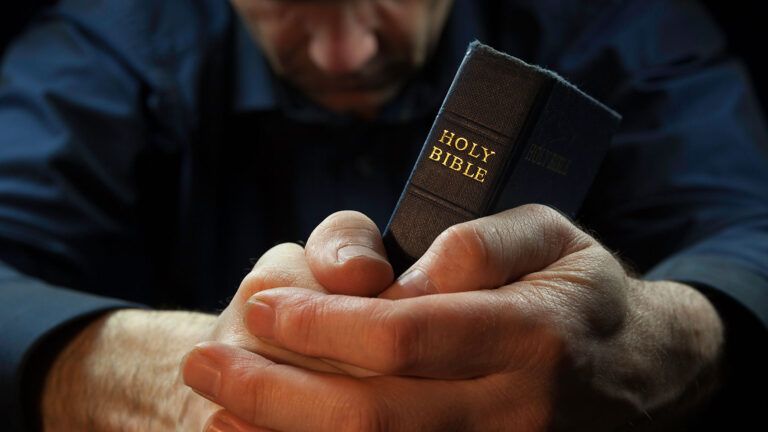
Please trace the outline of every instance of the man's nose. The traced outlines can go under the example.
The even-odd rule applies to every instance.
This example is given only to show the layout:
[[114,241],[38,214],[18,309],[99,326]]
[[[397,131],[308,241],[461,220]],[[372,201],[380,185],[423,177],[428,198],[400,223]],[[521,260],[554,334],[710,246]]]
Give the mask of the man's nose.
[[375,32],[375,24],[370,15],[368,1],[351,1],[336,5],[321,16],[310,18],[311,23],[308,27],[310,39],[308,49],[310,58],[319,69],[329,74],[340,75],[357,72],[367,64],[376,54],[379,48]]

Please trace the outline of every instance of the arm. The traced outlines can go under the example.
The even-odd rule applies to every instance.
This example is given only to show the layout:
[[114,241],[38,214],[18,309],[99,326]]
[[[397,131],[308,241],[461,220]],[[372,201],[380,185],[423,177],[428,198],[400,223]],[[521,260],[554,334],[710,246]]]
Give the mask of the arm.
[[75,22],[49,12],[11,45],[3,60],[0,72],[0,268],[0,344],[3,348],[0,370],[0,408],[11,424],[11,431],[34,427],[34,423],[23,426],[22,412],[32,412],[27,420],[37,418],[38,387],[33,383],[44,380],[49,364],[46,357],[55,355],[54,343],[65,344],[73,325],[80,328],[105,311],[137,305],[114,297],[129,298],[139,302],[150,301],[151,291],[137,292],[151,277],[150,250],[141,235],[142,214],[136,202],[141,173],[137,168],[140,156],[152,153],[152,141],[144,107],[146,86],[111,48]]
[[[264,343],[250,336],[244,326],[243,316],[247,301],[255,292],[280,286],[300,286],[323,292],[322,287],[317,282],[303,259],[304,251],[298,245],[289,244],[274,247],[263,256],[242,284],[227,308],[218,316],[188,312],[129,310],[115,311],[88,323],[62,350],[48,372],[42,394],[42,417],[46,431],[94,430],[99,431],[125,430],[132,431],[190,431],[201,430],[209,418],[218,408],[182,385],[179,379],[178,367],[184,356],[197,344],[204,341],[217,341],[238,346],[280,362],[318,371],[370,375],[369,371],[335,362],[304,357]],[[210,370],[204,367],[195,370],[209,386],[217,380],[204,373]],[[374,269],[380,265],[380,261],[367,266]]]
[[193,431],[203,424],[214,407],[202,406],[178,380],[178,366],[181,359],[195,344],[210,338],[216,321],[216,316],[196,313],[131,310],[123,310],[110,313],[88,324],[66,347],[57,357],[48,374],[44,387],[41,408],[44,430],[51,431],[91,430],[98,431],[124,430],[129,431],[172,431],[186,423]]
[[94,316],[110,309],[135,306],[128,302],[66,290],[54,288],[40,281],[19,274],[0,262],[0,341],[0,389],[0,411],[9,419],[11,431],[34,430],[39,418],[38,404],[43,381],[51,359],[74,332]]
[[587,202],[580,222],[594,232],[648,281],[671,280],[691,285],[708,297],[725,323],[726,341],[723,387],[699,418],[698,427],[739,428],[762,421],[760,401],[744,396],[768,385],[768,375],[764,367],[768,357],[763,347],[768,339],[768,156],[768,136],[763,115],[744,66],[728,55],[723,35],[695,2],[650,2],[629,2],[602,22],[609,23],[601,39],[593,38],[577,49],[590,55],[568,54],[571,61],[568,74],[623,113],[625,120]]
[[[618,252],[635,270],[649,280],[674,280],[712,289],[741,304],[750,313],[768,327],[768,169],[768,130],[744,66],[727,55],[724,37],[696,2],[629,2],[610,13],[601,23],[613,23],[600,38],[585,39],[578,48],[591,54],[569,64],[567,73],[623,114],[625,119],[582,212],[580,223],[597,233],[609,248]],[[575,51],[563,57],[574,60]],[[612,79],[600,81],[608,72]]]

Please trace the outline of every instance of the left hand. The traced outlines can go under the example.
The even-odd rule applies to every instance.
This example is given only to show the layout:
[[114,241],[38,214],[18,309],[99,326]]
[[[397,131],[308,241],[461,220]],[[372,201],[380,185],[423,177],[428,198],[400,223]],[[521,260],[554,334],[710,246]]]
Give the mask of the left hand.
[[687,286],[671,282],[648,282],[631,278],[605,248],[552,209],[533,204],[450,228],[436,240],[426,254],[380,298],[345,297],[296,288],[280,288],[260,292],[251,299],[268,306],[272,313],[245,310],[249,331],[275,345],[306,356],[331,359],[378,372],[384,376],[360,378],[311,371],[270,361],[237,347],[213,343],[200,348],[221,373],[221,382],[211,400],[227,409],[219,414],[237,423],[284,431],[453,430],[612,430],[632,420],[636,415],[669,406],[696,380],[705,380],[705,372],[715,368],[722,342],[722,327],[717,314],[705,298]]

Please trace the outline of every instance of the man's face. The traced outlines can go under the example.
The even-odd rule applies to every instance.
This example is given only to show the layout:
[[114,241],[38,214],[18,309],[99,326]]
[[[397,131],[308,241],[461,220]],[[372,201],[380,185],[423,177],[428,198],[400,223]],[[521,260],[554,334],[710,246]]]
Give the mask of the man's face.
[[275,73],[292,84],[321,105],[338,112],[351,112],[366,116],[373,115],[382,104],[394,96],[413,72],[423,65],[436,44],[453,0],[230,0],[261,47]]

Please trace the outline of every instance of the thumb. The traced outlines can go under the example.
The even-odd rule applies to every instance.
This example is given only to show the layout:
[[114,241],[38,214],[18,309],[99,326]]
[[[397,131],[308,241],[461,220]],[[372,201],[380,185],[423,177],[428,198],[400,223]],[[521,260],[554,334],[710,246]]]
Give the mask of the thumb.
[[526,275],[546,268],[566,256],[596,243],[592,238],[580,230],[562,214],[547,206],[532,204],[519,207],[490,216],[452,226],[437,237],[425,254],[390,287],[379,296],[391,299],[406,298],[429,294],[459,292],[496,288],[513,282]]
[[392,283],[394,276],[392,268],[387,259],[380,233],[375,223],[361,213],[352,211],[341,211],[331,215],[318,225],[309,237],[305,249],[305,253],[308,264],[314,276],[321,285],[332,294],[338,294],[360,296],[376,296]]

